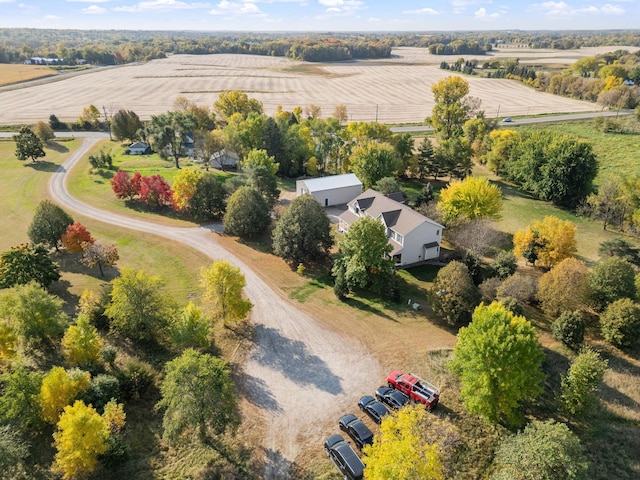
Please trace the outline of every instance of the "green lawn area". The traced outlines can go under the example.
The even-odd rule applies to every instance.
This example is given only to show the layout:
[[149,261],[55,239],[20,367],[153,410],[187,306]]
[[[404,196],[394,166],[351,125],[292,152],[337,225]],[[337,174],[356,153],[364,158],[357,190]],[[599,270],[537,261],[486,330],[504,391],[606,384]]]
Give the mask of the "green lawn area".
[[[110,182],[118,169],[126,170],[131,176],[137,171],[143,176],[160,175],[171,185],[175,176],[178,172],[172,159],[162,159],[158,154],[146,155],[125,155],[123,147],[118,143],[104,139],[94,147],[90,154],[96,154],[102,150],[112,155],[114,169],[97,172],[92,172],[91,166],[88,161],[81,163],[69,173],[68,187],[72,195],[88,203],[110,211],[131,216],[147,221],[152,221],[169,225],[186,227],[196,225],[189,218],[168,208],[160,210],[150,210],[138,202],[129,202],[117,198],[111,189]],[[181,168],[193,168],[200,169],[201,167],[190,160],[183,158],[180,162]],[[223,180],[234,174],[216,172]]]

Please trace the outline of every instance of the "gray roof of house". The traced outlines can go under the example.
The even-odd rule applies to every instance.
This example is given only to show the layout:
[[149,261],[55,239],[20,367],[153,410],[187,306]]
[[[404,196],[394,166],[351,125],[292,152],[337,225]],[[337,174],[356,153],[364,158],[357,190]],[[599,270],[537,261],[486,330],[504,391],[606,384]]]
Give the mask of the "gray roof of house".
[[[402,235],[406,234],[414,229],[419,225],[425,222],[429,223],[440,228],[444,227],[407,206],[392,199],[372,189],[368,189],[349,203],[349,207],[357,204],[358,208],[363,211],[369,216],[375,218],[381,217],[386,225]],[[348,210],[339,215],[341,219],[350,225],[358,217]]]
[[362,186],[362,183],[355,174],[351,173],[350,174],[336,175],[316,178],[304,179],[305,184],[310,192],[314,192],[354,186]]
[[138,141],[129,145],[129,148],[145,148],[145,149],[149,147],[149,144],[145,142],[142,142]]

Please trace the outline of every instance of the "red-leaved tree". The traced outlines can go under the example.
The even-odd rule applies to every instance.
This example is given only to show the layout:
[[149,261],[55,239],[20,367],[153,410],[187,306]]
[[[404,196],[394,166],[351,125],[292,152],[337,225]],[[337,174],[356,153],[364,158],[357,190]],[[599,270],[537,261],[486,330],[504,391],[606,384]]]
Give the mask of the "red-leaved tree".
[[128,198],[130,199],[140,194],[142,176],[137,171],[132,178],[125,170],[118,170],[111,182],[112,189],[118,198]]
[[83,244],[94,244],[95,240],[85,226],[77,222],[67,227],[66,232],[61,237],[62,243],[69,253],[80,253],[84,251]]
[[169,185],[161,175],[154,175],[153,176],[141,178],[140,195],[141,200],[150,207],[157,207],[172,204],[172,193]]

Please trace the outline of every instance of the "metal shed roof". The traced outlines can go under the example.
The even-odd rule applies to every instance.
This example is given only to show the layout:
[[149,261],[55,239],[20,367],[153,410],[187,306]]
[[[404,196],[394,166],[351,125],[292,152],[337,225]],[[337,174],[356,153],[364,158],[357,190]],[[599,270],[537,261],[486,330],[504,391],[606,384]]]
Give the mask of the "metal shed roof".
[[362,186],[362,183],[355,174],[351,173],[349,174],[337,175],[315,178],[303,179],[305,184],[310,193],[321,191],[354,186]]

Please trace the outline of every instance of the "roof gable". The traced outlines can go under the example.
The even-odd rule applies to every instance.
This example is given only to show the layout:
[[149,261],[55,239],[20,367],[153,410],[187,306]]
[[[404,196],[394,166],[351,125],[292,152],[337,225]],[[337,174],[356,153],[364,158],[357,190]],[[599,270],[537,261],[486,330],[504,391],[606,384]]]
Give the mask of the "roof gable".
[[367,215],[373,218],[382,218],[386,226],[403,235],[405,235],[424,223],[427,223],[435,227],[444,228],[443,226],[419,213],[411,208],[384,195],[372,189],[368,189],[349,203],[350,207],[361,210]]

